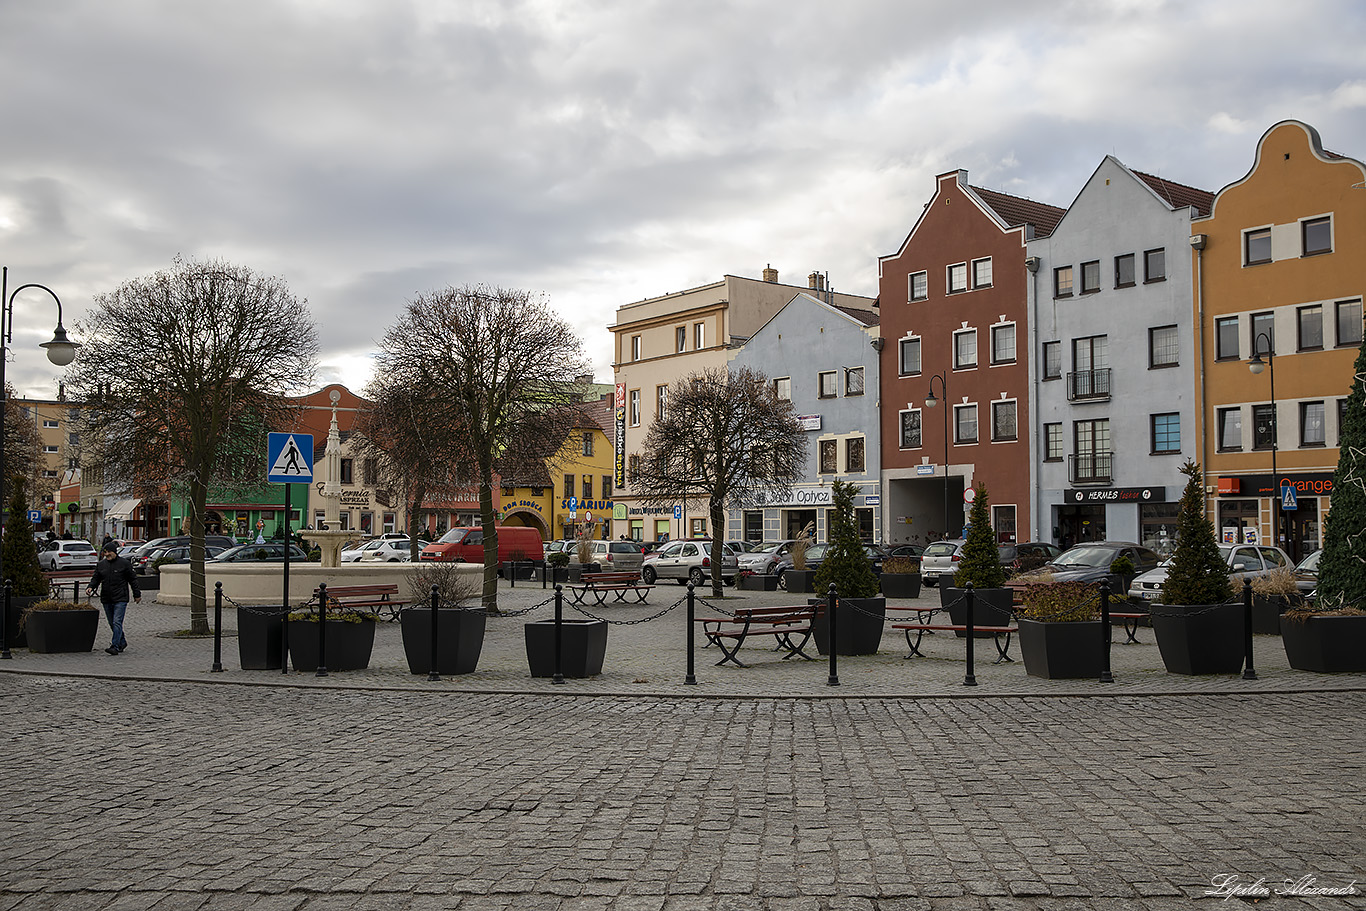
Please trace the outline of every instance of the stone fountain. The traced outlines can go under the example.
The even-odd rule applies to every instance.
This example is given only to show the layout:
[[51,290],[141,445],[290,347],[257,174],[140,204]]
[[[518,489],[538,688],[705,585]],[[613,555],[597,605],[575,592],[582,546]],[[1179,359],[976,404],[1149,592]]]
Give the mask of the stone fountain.
[[332,404],[332,414],[323,463],[324,470],[319,492],[324,502],[324,520],[320,529],[300,531],[301,538],[319,546],[321,553],[321,566],[327,568],[338,567],[340,563],[339,555],[344,545],[362,539],[360,531],[340,528],[340,508],[341,491],[340,480],[341,444],[337,416],[337,403],[340,398],[339,391],[333,390],[330,396]]

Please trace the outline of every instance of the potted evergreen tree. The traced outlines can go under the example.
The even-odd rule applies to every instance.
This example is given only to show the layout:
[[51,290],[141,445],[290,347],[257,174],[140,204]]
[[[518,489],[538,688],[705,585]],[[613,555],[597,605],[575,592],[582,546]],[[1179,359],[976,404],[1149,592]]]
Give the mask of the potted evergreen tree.
[[[952,587],[941,585],[941,603],[948,608],[954,625],[965,625],[967,618],[966,585],[972,583],[974,595],[974,626],[1007,626],[1013,618],[1013,590],[1005,587],[1005,571],[1000,562],[1000,554],[990,522],[989,494],[985,484],[977,484],[975,488],[961,557]],[[992,638],[993,633],[975,633],[978,638]],[[958,632],[958,637],[966,637],[966,632]]]
[[1149,614],[1166,670],[1175,674],[1234,674],[1240,670],[1244,656],[1244,607],[1234,599],[1226,562],[1220,555],[1212,524],[1205,511],[1203,476],[1199,464],[1189,460],[1180,469],[1188,477],[1179,507],[1176,542],[1160,603],[1153,604]]
[[[823,560],[814,575],[815,594],[823,599],[832,583],[836,590],[838,655],[861,655],[876,654],[882,637],[885,615],[886,598],[878,597],[879,582],[859,535],[853,504],[858,488],[851,483],[835,480],[832,492],[832,507],[828,514],[829,545]],[[828,622],[822,613],[814,624],[813,636],[820,654],[828,654]]]
[[26,514],[27,505],[23,477],[16,476],[11,479],[12,496],[9,505],[10,526],[15,533],[4,535],[0,548],[0,564],[3,568],[0,583],[7,579],[12,581],[11,599],[6,619],[5,642],[10,648],[27,646],[27,633],[20,621],[24,611],[47,596],[48,584],[37,562],[37,549],[28,523],[19,519]]
[[[1329,511],[1324,527],[1324,550],[1319,562],[1317,597],[1312,607],[1306,606],[1288,610],[1280,617],[1280,630],[1289,663],[1293,668],[1321,672],[1366,672],[1366,578],[1366,457],[1366,392],[1360,379],[1353,383],[1343,415],[1339,435],[1339,462],[1334,477]],[[1353,373],[1359,378],[1366,374],[1366,342],[1361,344]]]

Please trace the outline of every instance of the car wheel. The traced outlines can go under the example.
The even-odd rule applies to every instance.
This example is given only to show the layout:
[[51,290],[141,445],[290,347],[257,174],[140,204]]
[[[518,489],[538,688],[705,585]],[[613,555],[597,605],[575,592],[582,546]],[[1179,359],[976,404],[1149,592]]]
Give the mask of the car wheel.
[[784,591],[787,591],[786,573],[779,571],[777,579],[778,588]]
[[702,570],[698,567],[694,567],[689,571],[688,580],[696,587],[700,587],[703,583],[705,578]]
[[649,585],[654,584],[657,578],[657,574],[653,567],[648,567],[648,566],[642,569],[641,576],[643,583]]

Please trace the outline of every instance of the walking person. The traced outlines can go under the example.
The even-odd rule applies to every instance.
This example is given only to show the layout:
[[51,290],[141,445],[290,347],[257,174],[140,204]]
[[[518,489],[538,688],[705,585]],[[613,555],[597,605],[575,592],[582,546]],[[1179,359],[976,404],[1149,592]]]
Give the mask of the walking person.
[[98,589],[104,611],[111,628],[111,645],[104,650],[111,655],[121,654],[127,647],[123,626],[130,586],[135,602],[141,602],[141,591],[136,574],[128,560],[119,556],[115,546],[109,545],[102,550],[102,558],[95,569],[87,589],[87,596],[93,596]]

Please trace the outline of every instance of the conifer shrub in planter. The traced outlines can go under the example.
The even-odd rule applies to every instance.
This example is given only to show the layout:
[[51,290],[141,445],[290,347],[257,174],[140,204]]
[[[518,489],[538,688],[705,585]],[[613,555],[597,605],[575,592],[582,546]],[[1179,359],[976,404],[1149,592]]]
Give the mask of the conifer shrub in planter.
[[24,613],[21,626],[26,633],[29,651],[37,653],[64,653],[92,651],[98,631],[101,610],[86,604],[76,602],[45,599],[32,604]]
[[[565,552],[553,552],[546,557],[545,566],[541,567],[542,580],[552,583],[561,583],[570,581],[569,566],[570,556]],[[544,578],[548,572],[550,579]]]
[[[878,597],[879,582],[859,535],[852,502],[859,488],[837,479],[833,484],[832,507],[829,513],[830,543],[823,560],[814,575],[815,594],[822,595],[834,584],[836,592],[837,653],[843,655],[876,654],[882,636],[885,617],[885,598]],[[814,625],[813,634],[819,653],[829,653],[829,620],[821,616]]]
[[[954,625],[965,625],[967,620],[966,585],[972,583],[974,599],[974,626],[1006,626],[1013,618],[1013,590],[1005,588],[1005,572],[1000,563],[1000,555],[990,523],[989,495],[985,484],[977,484],[969,515],[969,524],[953,586],[948,587],[941,584],[941,603],[947,606]],[[977,638],[991,638],[993,633],[974,633]],[[966,632],[959,631],[955,635],[965,639]]]
[[1111,576],[1111,601],[1127,601],[1130,587],[1137,573],[1136,568],[1131,558],[1124,553],[1114,559],[1109,568]]
[[1180,469],[1187,478],[1178,513],[1177,538],[1161,601],[1150,607],[1151,622],[1167,672],[1192,675],[1237,673],[1241,669],[1244,656],[1244,606],[1234,601],[1226,562],[1220,555],[1212,524],[1205,512],[1203,478],[1199,464],[1189,460]]
[[[10,648],[23,647],[27,644],[26,633],[21,621],[25,610],[48,597],[48,584],[37,561],[37,548],[28,525],[17,520],[11,524],[17,533],[4,535],[0,543],[0,584],[6,579],[12,580],[11,599],[6,619],[5,642]],[[12,495],[9,504],[9,515],[15,517],[24,516],[27,508],[24,477],[15,475],[10,480]]]
[[1044,577],[1024,588],[1022,604],[1016,608],[1020,649],[1028,675],[1051,679],[1098,678],[1104,666],[1103,624],[1100,619],[1098,586],[1094,583],[1074,582],[1053,583]]
[[884,560],[879,580],[881,590],[885,597],[906,598],[911,599],[919,597],[921,586],[921,577],[919,571],[919,562],[912,557],[892,557]]

